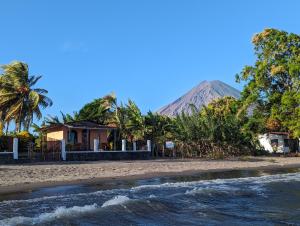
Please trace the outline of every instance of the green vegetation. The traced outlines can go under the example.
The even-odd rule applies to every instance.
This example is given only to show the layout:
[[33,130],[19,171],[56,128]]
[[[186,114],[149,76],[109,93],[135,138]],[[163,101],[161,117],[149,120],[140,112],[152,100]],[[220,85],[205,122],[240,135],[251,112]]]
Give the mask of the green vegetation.
[[47,90],[38,88],[33,88],[36,84],[41,78],[41,76],[29,76],[29,69],[27,64],[20,62],[13,62],[7,65],[2,65],[3,73],[0,77],[0,128],[4,129],[6,123],[6,128],[8,128],[10,122],[14,120],[15,126],[15,132],[20,132],[22,128],[26,131],[28,131],[33,121],[33,118],[41,119],[42,117],[41,108],[45,108],[52,105],[52,101],[45,95],[48,93]]
[[[153,142],[153,154],[161,151],[165,155],[165,141],[174,141],[176,145],[176,154],[185,157],[205,157],[220,158],[232,156],[253,154],[257,147],[257,134],[269,131],[281,131],[288,132],[295,138],[300,138],[300,36],[275,29],[266,29],[253,37],[253,41],[256,58],[254,66],[246,66],[236,77],[237,81],[246,83],[240,100],[228,97],[216,100],[199,110],[194,105],[192,114],[188,115],[184,113],[173,118],[150,112],[143,116],[137,105],[131,100],[124,104],[118,104],[115,94],[110,94],[86,104],[79,111],[72,114],[65,114],[61,113],[61,117],[55,116],[49,116],[44,119],[42,126],[57,123],[63,123],[80,120],[89,120],[105,125],[114,125],[118,127],[117,140],[126,139],[132,142],[149,139]],[[28,65],[20,62],[15,62],[2,66],[4,72],[0,77],[0,132],[4,131],[12,120],[16,125],[16,132],[20,132],[22,127],[27,132],[31,124],[38,134],[40,127],[32,122],[34,116],[38,119],[42,117],[40,107],[45,108],[52,105],[51,100],[46,96],[47,90],[32,88],[42,76],[28,76]]]
[[242,101],[244,106],[244,110],[250,106],[254,106],[254,111],[252,119],[247,126],[253,131],[257,132],[272,131],[287,131],[296,138],[300,138],[300,48],[300,36],[295,34],[285,32],[274,29],[265,29],[264,31],[254,36],[252,41],[254,45],[255,53],[257,58],[254,66],[246,66],[243,70],[237,77],[237,81],[245,81],[246,85],[242,93]]

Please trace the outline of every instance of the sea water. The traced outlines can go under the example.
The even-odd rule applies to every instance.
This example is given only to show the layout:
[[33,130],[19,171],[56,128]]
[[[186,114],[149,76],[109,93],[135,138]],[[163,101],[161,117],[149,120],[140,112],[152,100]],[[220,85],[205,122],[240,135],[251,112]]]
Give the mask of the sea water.
[[42,189],[27,193],[0,197],[0,225],[127,225],[254,225],[300,225],[300,173],[298,169],[277,171],[236,171],[221,173],[213,173],[190,176],[186,176],[157,178],[149,180],[139,180],[114,184],[100,184],[96,186],[65,186]]

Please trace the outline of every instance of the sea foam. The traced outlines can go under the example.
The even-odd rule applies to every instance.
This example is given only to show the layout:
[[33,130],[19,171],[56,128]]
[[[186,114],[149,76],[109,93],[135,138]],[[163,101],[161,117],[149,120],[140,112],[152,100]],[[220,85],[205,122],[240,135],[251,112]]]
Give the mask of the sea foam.
[[123,196],[119,195],[120,196],[115,196],[115,197],[105,202],[102,206],[102,207],[106,207],[115,205],[119,205],[129,201],[130,200],[127,196]]
[[67,218],[71,218],[74,216],[84,215],[85,214],[94,212],[99,208],[97,204],[92,204],[94,205],[86,205],[81,207],[79,206],[75,206],[68,208],[62,206],[57,208],[52,212],[47,213],[43,213],[38,216],[30,218],[31,217],[23,217],[21,216],[10,218],[5,219],[0,221],[0,226],[13,226],[22,224],[23,225],[32,225],[41,224],[49,222],[56,220]]

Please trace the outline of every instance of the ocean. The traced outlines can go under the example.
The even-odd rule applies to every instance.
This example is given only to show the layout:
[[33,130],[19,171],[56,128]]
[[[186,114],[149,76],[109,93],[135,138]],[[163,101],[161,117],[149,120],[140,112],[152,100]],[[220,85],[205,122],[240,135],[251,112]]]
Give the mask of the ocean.
[[83,185],[61,186],[49,188],[45,188],[23,193],[0,196],[0,225],[114,225],[123,226],[138,225],[142,226],[189,225],[300,225],[300,169],[283,169],[281,170],[256,170],[217,172],[186,176],[177,176],[156,178],[144,180],[136,180],[101,183],[94,185]]

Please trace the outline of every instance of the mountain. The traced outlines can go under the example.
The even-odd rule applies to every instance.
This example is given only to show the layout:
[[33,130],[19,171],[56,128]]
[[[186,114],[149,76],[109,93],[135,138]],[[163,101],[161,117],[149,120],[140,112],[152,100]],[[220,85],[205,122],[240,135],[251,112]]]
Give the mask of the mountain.
[[200,109],[203,105],[207,106],[212,100],[220,98],[226,96],[231,96],[238,99],[240,96],[240,91],[230,86],[225,83],[218,80],[212,81],[204,81],[184,95],[170,104],[158,110],[159,114],[171,116],[176,116],[182,112],[191,113],[190,105],[193,104]]

